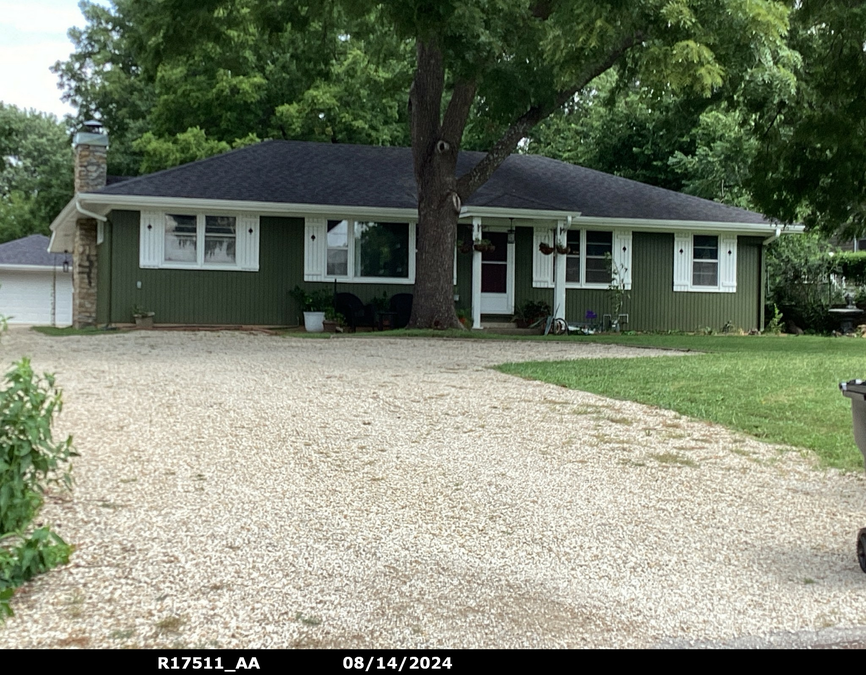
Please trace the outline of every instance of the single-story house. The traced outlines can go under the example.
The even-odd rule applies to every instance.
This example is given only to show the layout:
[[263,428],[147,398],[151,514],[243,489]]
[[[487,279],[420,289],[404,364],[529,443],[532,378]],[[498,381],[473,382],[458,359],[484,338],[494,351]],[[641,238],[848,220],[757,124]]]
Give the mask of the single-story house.
[[[51,252],[75,252],[77,324],[130,322],[133,305],[155,312],[156,323],[296,325],[300,312],[288,293],[296,285],[352,292],[366,302],[374,297],[411,292],[415,277],[417,202],[411,149],[272,140],[153,174],[106,185],[104,162],[107,137],[96,127],[76,135],[77,195],[52,222]],[[634,330],[693,330],[698,326],[757,328],[763,323],[764,248],[781,230],[761,215],[539,156],[514,154],[462,207],[457,246],[454,256],[454,296],[457,307],[471,311],[474,328],[507,318],[526,301],[545,301],[569,321],[582,321],[589,311],[600,317],[611,311],[611,283],[618,283],[626,292],[623,321]],[[465,172],[481,159],[482,153],[462,152],[457,172]],[[495,250],[482,252],[461,244],[488,238]],[[558,243],[564,252],[544,253],[540,250]]]
[[9,323],[60,326],[72,325],[72,276],[70,272],[71,256],[63,253],[53,254],[48,252],[49,238],[43,235],[32,235],[0,244],[0,314],[6,317]]

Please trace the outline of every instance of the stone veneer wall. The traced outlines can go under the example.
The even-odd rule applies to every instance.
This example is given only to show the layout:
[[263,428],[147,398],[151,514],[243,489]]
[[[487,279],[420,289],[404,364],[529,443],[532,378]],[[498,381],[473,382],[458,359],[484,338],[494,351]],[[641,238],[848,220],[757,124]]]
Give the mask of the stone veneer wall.
[[[97,325],[97,220],[90,218],[80,218],[76,223],[73,245],[73,327],[78,328]],[[106,185],[107,177],[107,151],[108,139],[105,135],[82,132],[76,135],[75,142],[74,184],[76,193],[97,191]]]
[[78,328],[97,325],[97,221],[93,219],[79,219],[76,224],[73,247],[73,327]]
[[75,192],[93,192],[105,187],[107,179],[107,145],[96,145],[80,144],[75,147],[75,173],[74,182]]

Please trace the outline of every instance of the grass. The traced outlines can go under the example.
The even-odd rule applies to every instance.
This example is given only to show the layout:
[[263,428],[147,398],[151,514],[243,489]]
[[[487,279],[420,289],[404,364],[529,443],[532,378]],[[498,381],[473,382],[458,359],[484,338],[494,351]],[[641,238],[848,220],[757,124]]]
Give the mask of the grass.
[[78,329],[71,327],[60,328],[49,326],[34,326],[30,329],[48,336],[56,337],[84,335],[95,335],[118,334],[125,332],[115,329],[107,329],[104,327],[89,327]]
[[850,338],[722,336],[714,337],[679,335],[640,335],[572,338],[583,341],[706,352],[695,356],[520,363],[499,366],[503,372],[611,397],[662,407],[693,417],[719,423],[765,441],[810,449],[819,457],[821,465],[862,472],[864,461],[853,440],[850,402],[838,389],[839,382],[857,377],[866,379],[866,340]]

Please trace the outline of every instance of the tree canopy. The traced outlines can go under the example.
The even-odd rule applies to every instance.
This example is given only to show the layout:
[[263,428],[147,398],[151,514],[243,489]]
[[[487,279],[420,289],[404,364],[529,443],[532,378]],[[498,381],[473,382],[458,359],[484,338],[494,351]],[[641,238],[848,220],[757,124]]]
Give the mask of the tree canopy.
[[866,5],[858,0],[801,0],[792,16],[790,44],[802,57],[802,65],[797,72],[799,84],[794,95],[767,102],[762,111],[756,137],[761,141],[749,186],[756,204],[769,214],[785,222],[799,221],[824,232],[851,235],[866,233],[866,45]]
[[[69,30],[75,49],[69,60],[55,65],[66,100],[77,107],[79,122],[97,116],[110,132],[109,173],[132,175],[170,166],[170,161],[187,161],[260,139],[279,138],[375,144],[408,144],[408,127],[405,99],[411,76],[410,47],[363,17],[352,23],[330,3],[273,3],[244,0],[223,3],[176,1],[157,3],[141,0],[114,0],[110,9],[86,0],[80,4],[88,25]],[[348,37],[363,28],[366,39]]]
[[[77,53],[56,68],[69,100],[79,107],[80,118],[99,116],[111,132],[110,170],[125,173],[150,170],[261,138],[278,137],[339,142],[412,144],[419,198],[419,249],[412,326],[459,326],[453,307],[450,269],[459,207],[476,191],[537,124],[563,108],[580,112],[592,97],[597,78],[615,69],[619,83],[636,83],[669,112],[667,132],[687,171],[697,142],[672,113],[682,109],[697,121],[707,106],[673,100],[683,94],[695,101],[760,85],[761,90],[790,88],[796,58],[785,42],[790,4],[781,0],[602,0],[395,0],[385,3],[362,0],[290,1],[268,0],[115,0],[111,10],[85,2],[86,28],[71,31]],[[466,175],[455,176],[456,156],[461,146],[486,151],[486,157]],[[720,128],[726,120],[707,118],[704,126]],[[672,166],[665,168],[676,183],[678,170]]]
[[65,126],[52,115],[24,110],[0,102],[0,243],[35,233],[47,234],[49,224],[73,194],[72,153],[69,135]]

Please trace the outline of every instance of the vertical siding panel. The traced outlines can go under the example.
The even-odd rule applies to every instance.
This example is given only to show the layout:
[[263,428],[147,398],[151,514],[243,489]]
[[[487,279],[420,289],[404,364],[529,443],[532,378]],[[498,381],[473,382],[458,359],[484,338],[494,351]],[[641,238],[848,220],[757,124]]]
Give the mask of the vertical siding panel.
[[761,239],[754,237],[739,237],[737,261],[737,293],[701,293],[673,291],[673,234],[635,233],[633,249],[634,255],[634,277],[632,294],[632,306],[634,310],[629,327],[640,330],[676,330],[693,331],[704,326],[719,331],[727,321],[746,330],[753,328],[759,311],[759,295],[760,273],[758,268]]
[[[286,293],[296,284],[303,283],[303,218],[261,218],[260,268],[258,272],[239,271],[177,270],[140,269],[138,257],[139,241],[139,212],[118,211],[112,213],[113,231],[111,277],[111,322],[131,322],[131,305],[141,304],[155,311],[157,323],[263,324],[282,325],[286,322]],[[138,280],[142,280],[142,290],[135,288]]]
[[[138,303],[155,311],[157,323],[214,323],[283,325],[297,321],[298,311],[287,295],[296,284],[312,289],[333,289],[332,283],[303,283],[304,221],[298,218],[262,217],[260,227],[260,268],[258,272],[228,272],[139,269],[139,212],[114,211],[103,246],[110,244],[110,265],[100,267],[100,310],[112,322],[131,322],[131,306]],[[632,288],[622,310],[631,316],[628,328],[636,330],[693,330],[702,325],[718,330],[729,320],[747,330],[756,326],[760,316],[760,237],[738,237],[737,293],[673,293],[673,234],[634,232],[632,244]],[[533,228],[517,227],[515,255],[515,302],[518,307],[528,300],[552,302],[552,289],[532,288]],[[607,290],[567,290],[566,317],[572,321],[583,322],[587,309],[602,315],[611,311]],[[384,290],[389,295],[413,291],[412,285],[342,284],[339,289],[354,293],[366,303]],[[471,255],[458,254],[458,306],[468,308],[471,301]],[[110,307],[103,309],[103,298],[110,296]],[[103,280],[110,279],[110,288],[103,288]],[[143,286],[139,291],[135,283],[140,280]]]

